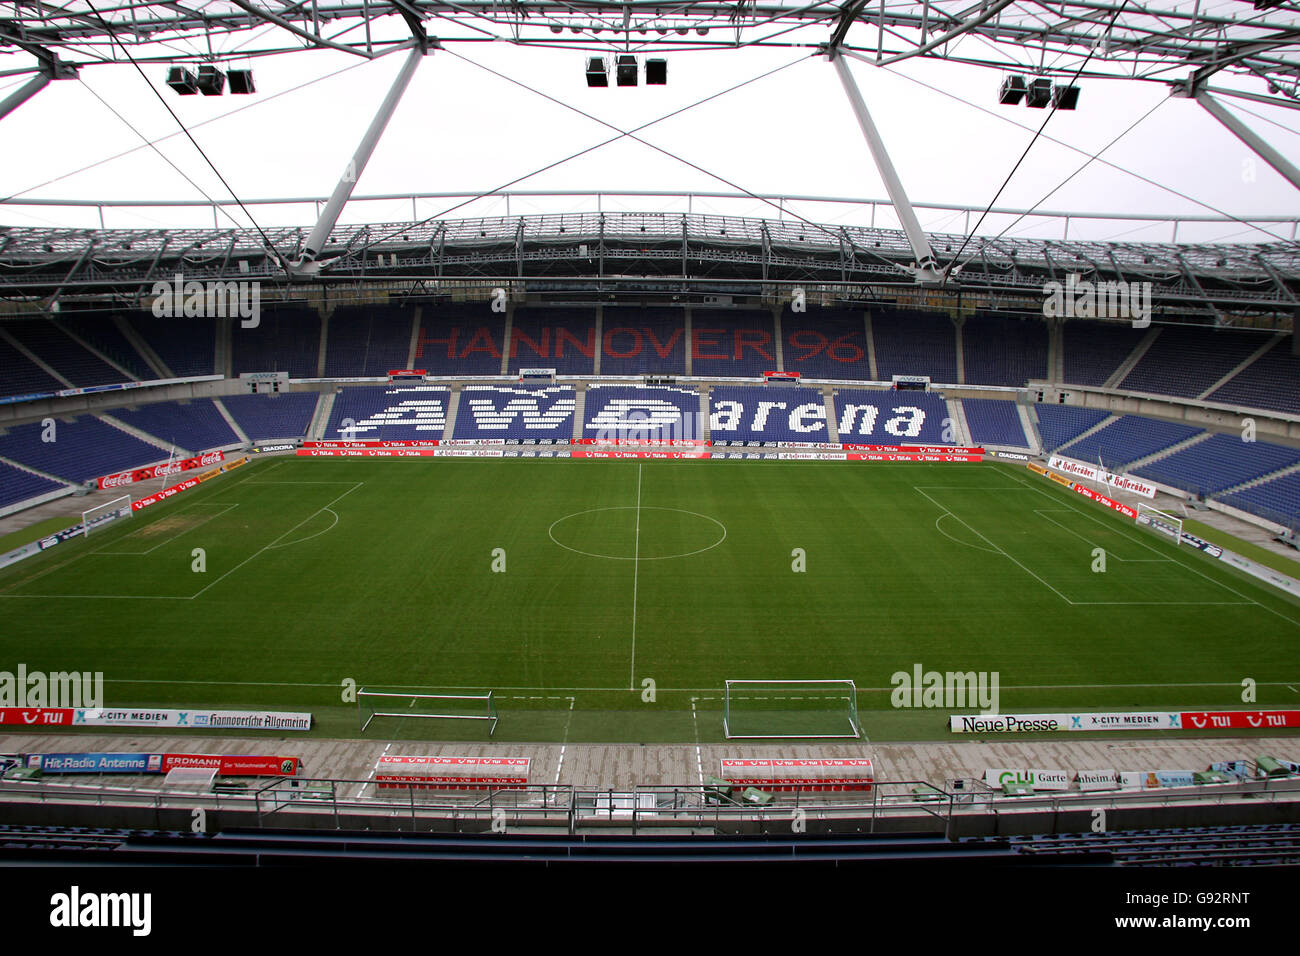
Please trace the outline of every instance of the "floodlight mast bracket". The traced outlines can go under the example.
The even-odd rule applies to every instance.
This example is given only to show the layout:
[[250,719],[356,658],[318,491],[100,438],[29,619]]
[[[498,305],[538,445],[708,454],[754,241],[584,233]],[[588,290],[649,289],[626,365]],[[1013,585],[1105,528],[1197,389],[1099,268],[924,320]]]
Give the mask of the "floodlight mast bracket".
[[430,49],[439,47],[437,41],[428,39],[421,30],[407,57],[321,213],[304,246],[303,253],[297,261],[283,264],[290,275],[296,278],[315,277],[326,263],[318,260],[342,212],[413,76],[420,62]]
[[6,43],[20,48],[36,57],[40,61],[39,71],[27,82],[9,96],[0,101],[0,120],[5,117],[39,92],[53,80],[71,79],[77,77],[78,71],[76,66],[61,60],[54,54],[38,45],[24,42],[6,35],[3,38]]
[[1194,78],[1184,83],[1175,84],[1170,93],[1176,97],[1192,98],[1204,109],[1295,188],[1300,190],[1300,170],[1262,137],[1243,122],[1210,93],[1203,80]]
[[843,54],[838,48],[838,43],[833,41],[826,49],[826,54],[835,67],[881,177],[916,259],[915,263],[907,268],[918,284],[939,286],[943,280],[943,273],[938,267],[932,248],[909,200],[887,150]]

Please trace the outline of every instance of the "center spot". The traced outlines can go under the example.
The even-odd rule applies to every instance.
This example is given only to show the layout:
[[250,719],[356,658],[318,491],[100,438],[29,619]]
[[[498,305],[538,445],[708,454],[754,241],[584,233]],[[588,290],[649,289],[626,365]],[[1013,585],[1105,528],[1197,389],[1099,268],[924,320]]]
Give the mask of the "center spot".
[[722,523],[708,516],[680,509],[642,506],[639,510],[639,533],[638,528],[638,508],[633,505],[583,511],[560,518],[547,529],[551,540],[562,548],[583,555],[614,560],[657,560],[684,557],[710,550],[723,542],[727,533]]

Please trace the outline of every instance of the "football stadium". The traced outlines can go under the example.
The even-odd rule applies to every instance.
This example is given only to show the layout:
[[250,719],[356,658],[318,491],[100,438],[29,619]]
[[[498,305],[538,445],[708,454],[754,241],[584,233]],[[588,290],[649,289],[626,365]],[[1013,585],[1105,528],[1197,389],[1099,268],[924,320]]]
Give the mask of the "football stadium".
[[[1285,2],[1060,3],[536,3],[90,4],[20,5],[1,23],[2,121],[23,140],[72,116],[41,104],[81,85],[116,114],[93,80],[116,69],[163,119],[141,129],[115,183],[92,193],[57,175],[95,166],[96,136],[75,157],[6,160],[0,237],[0,860],[68,865],[349,859],[822,861],[1262,867],[1300,863],[1300,149],[1300,10]],[[591,148],[588,137],[528,136],[463,193],[432,171],[409,193],[374,172],[424,75],[453,64],[444,100],[511,102],[507,128],[535,108],[566,110],[706,175],[703,186],[680,189],[612,163],[616,186],[533,188],[532,176]],[[771,191],[746,179],[747,159],[713,170],[654,143],[659,114],[618,116],[619,97],[679,95],[681,114],[754,83],[786,60],[816,77],[839,138]],[[293,125],[265,124],[240,147],[203,128],[217,106],[249,111],[221,128],[236,133],[291,83],[275,65],[322,55],[373,70],[359,110],[293,171],[236,167],[235,149],[292,150]],[[951,203],[904,158],[934,127],[900,126],[891,77],[917,69],[1000,150]],[[1150,95],[1190,137],[1137,172],[1117,142],[1151,114],[1114,129],[1087,108]],[[420,102],[431,144],[489,135],[437,118]],[[175,194],[150,183],[150,148],[195,187]],[[1086,204],[1056,193],[1085,169],[1110,185]],[[818,168],[841,161],[862,185],[840,196]],[[1001,191],[1020,171],[1057,187],[1041,197]],[[741,137],[722,111],[691,130],[699,138]],[[935,161],[980,168],[976,140]],[[959,67],[983,86],[941,79]]]

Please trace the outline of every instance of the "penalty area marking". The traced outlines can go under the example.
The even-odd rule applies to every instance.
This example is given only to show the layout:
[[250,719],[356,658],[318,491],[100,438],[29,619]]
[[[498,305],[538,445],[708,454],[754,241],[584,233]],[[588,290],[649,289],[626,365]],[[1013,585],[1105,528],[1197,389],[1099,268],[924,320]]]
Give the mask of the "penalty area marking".
[[333,522],[327,527],[315,533],[304,538],[289,541],[269,546],[270,549],[277,549],[303,543],[330,531],[338,524],[339,518],[338,514],[330,508],[327,507],[322,510],[333,516]]

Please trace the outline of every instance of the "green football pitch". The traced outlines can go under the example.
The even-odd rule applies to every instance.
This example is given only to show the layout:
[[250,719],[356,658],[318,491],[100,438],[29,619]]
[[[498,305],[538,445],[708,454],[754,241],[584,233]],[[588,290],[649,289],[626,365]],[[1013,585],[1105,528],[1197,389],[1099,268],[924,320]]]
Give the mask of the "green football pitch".
[[[1300,603],[1030,473],[1009,465],[522,459],[292,460],[259,461],[0,573],[0,669],[103,671],[108,705],[312,711],[320,735],[358,736],[359,707],[344,697],[353,685],[408,693],[493,694],[500,717],[495,740],[707,743],[721,739],[725,680],[853,680],[862,730],[873,739],[949,739],[946,709],[893,708],[891,677],[900,670],[997,672],[1002,712],[1241,707],[1243,679],[1257,682],[1257,707],[1300,707]],[[387,717],[376,721],[366,735],[401,739],[486,740],[484,722]],[[775,704],[755,695],[747,706],[815,710],[826,702]]]

